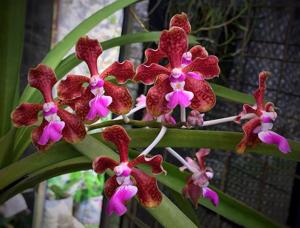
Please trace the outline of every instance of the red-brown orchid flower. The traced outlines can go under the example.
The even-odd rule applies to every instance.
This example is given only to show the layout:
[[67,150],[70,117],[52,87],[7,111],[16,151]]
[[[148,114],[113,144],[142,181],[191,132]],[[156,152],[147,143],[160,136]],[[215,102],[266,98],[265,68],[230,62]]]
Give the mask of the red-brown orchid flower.
[[264,96],[266,88],[266,80],[271,73],[264,71],[259,74],[259,88],[253,93],[256,103],[253,107],[247,104],[244,105],[242,113],[237,117],[237,121],[240,121],[241,117],[247,114],[251,113],[255,115],[254,117],[243,125],[244,136],[240,142],[237,146],[237,152],[243,153],[248,146],[255,146],[257,143],[262,142],[268,144],[273,144],[277,145],[279,150],[283,153],[287,153],[291,151],[290,147],[286,138],[272,131],[273,123],[277,119],[277,114],[274,109],[274,104],[270,102],[264,103]]
[[158,174],[165,172],[161,165],[163,160],[162,156],[158,155],[151,157],[139,156],[129,162],[128,157],[128,146],[130,142],[130,139],[125,130],[120,126],[117,125],[107,128],[103,132],[103,139],[112,143],[115,144],[119,152],[120,159],[119,163],[109,157],[101,156],[95,159],[93,163],[93,168],[95,172],[102,173],[107,169],[111,169],[115,174],[106,181],[104,190],[106,195],[109,199],[108,207],[107,209],[109,214],[115,213],[120,216],[126,213],[127,209],[124,203],[129,200],[137,194],[137,196],[141,204],[146,207],[155,207],[159,205],[162,199],[162,195],[157,186],[157,182],[155,178],[146,174],[135,167],[136,165],[141,164],[149,165],[152,169],[152,174]]
[[[124,83],[129,79],[133,78],[134,74],[133,65],[130,61],[125,61],[121,63],[115,62],[100,74],[98,73],[97,60],[102,52],[102,48],[96,39],[91,39],[86,36],[79,39],[76,45],[76,56],[81,60],[85,61],[88,66],[90,72],[90,76],[74,75],[68,75],[66,79],[61,81],[58,87],[58,97],[66,103],[72,106],[75,110],[77,115],[83,120],[93,121],[108,115],[109,111],[119,115],[125,114],[130,111],[132,104],[132,98],[127,88],[123,86],[119,86],[105,79],[108,76],[114,76],[119,83]],[[88,87],[84,87],[84,83],[88,83]]]
[[[137,72],[135,78],[136,81],[140,81],[146,84],[156,83],[148,92],[147,97],[147,108],[152,115],[157,117],[163,114],[168,113],[178,105],[184,108],[188,107],[201,112],[207,112],[215,105],[216,99],[215,95],[210,86],[205,80],[213,78],[220,74],[220,69],[218,65],[218,58],[208,54],[204,47],[197,45],[192,48],[188,51],[188,33],[192,30],[185,13],[174,15],[170,22],[170,29],[162,32],[160,38],[158,49],[148,49],[145,51],[146,61],[137,68]],[[169,64],[165,66],[160,65],[159,61],[165,58],[169,59]]]
[[36,67],[37,68],[30,69],[28,76],[29,85],[37,89],[42,93],[44,100],[44,104],[37,104],[25,103],[21,104],[12,112],[11,116],[13,124],[17,127],[34,125],[38,120],[38,113],[43,110],[43,120],[40,126],[32,130],[32,140],[34,144],[38,149],[43,150],[47,149],[52,144],[58,141],[63,137],[67,142],[74,143],[84,138],[86,133],[84,125],[77,116],[68,112],[60,108],[58,102],[53,99],[52,93],[52,89],[57,80],[55,74],[52,69],[45,65],[41,64]]
[[189,176],[186,186],[183,189],[183,193],[185,197],[190,199],[195,206],[197,206],[199,198],[202,197],[210,199],[212,203],[216,206],[219,204],[219,198],[216,192],[208,187],[210,181],[213,177],[213,171],[210,167],[206,167],[204,158],[209,154],[210,150],[209,149],[201,148],[196,154],[197,161],[192,159],[193,158],[187,157],[186,160],[188,167],[184,166],[179,169],[182,171],[188,168],[193,174]]

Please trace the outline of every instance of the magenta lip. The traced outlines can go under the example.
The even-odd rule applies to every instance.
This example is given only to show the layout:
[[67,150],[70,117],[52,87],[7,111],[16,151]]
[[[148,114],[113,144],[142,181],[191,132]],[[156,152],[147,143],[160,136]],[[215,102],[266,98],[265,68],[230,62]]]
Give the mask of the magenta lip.
[[273,119],[271,117],[265,116],[263,117],[262,118],[262,122],[265,123],[273,123]]

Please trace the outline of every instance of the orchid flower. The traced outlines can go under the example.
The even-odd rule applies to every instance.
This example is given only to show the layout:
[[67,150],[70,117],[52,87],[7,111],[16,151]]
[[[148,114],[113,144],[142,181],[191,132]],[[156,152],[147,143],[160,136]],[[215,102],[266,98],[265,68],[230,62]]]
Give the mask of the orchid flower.
[[186,161],[189,165],[189,167],[183,166],[179,169],[182,171],[188,168],[191,169],[192,173],[188,178],[187,183],[183,189],[183,193],[185,197],[190,199],[195,206],[197,206],[199,198],[202,197],[209,199],[216,207],[219,203],[219,199],[217,193],[208,187],[209,183],[209,180],[213,178],[213,172],[210,167],[206,167],[204,159],[209,153],[211,150],[203,148],[198,151],[196,155],[197,160],[193,160],[193,159],[187,156]]
[[[218,58],[215,56],[209,56],[204,47],[197,45],[192,48],[188,51],[188,33],[192,30],[185,13],[174,15],[170,22],[170,29],[162,32],[160,38],[158,49],[148,49],[145,51],[146,61],[137,68],[137,72],[134,79],[145,84],[151,84],[155,83],[153,87],[148,91],[147,98],[147,109],[152,116],[157,117],[163,114],[168,113],[178,105],[183,108],[189,107],[200,112],[207,112],[215,105],[216,99],[215,95],[209,84],[204,80],[214,78],[220,74],[220,69],[218,65]],[[165,66],[157,64],[164,58],[169,59],[169,64]]]
[[282,153],[287,153],[291,151],[289,144],[287,139],[271,130],[273,126],[273,122],[277,119],[277,114],[274,109],[274,104],[270,102],[264,103],[264,96],[266,88],[266,80],[270,73],[264,71],[259,74],[259,88],[253,93],[256,103],[253,107],[247,104],[243,105],[243,110],[237,118],[237,122],[245,115],[249,113],[255,114],[254,118],[250,120],[243,125],[244,136],[240,142],[237,146],[237,152],[243,153],[248,146],[253,146],[260,142],[268,144],[275,144]]
[[157,186],[157,182],[155,178],[146,174],[134,166],[140,164],[144,164],[150,166],[153,174],[159,174],[166,171],[162,167],[162,163],[163,159],[161,155],[157,155],[152,157],[139,156],[129,162],[128,157],[128,146],[130,142],[130,139],[125,130],[121,126],[115,125],[114,126],[107,128],[103,131],[103,139],[112,143],[115,144],[119,152],[120,159],[119,163],[109,157],[101,156],[95,159],[93,163],[93,168],[95,172],[102,173],[107,169],[111,169],[115,174],[106,181],[104,189],[106,195],[109,199],[108,206],[108,214],[114,213],[120,216],[126,213],[127,209],[124,203],[136,195],[142,205],[146,207],[155,207],[159,205],[162,199],[162,195]]
[[205,114],[201,114],[200,112],[196,110],[192,110],[189,115],[187,119],[187,122],[190,127],[201,126],[202,126],[204,122],[204,118],[203,120]]
[[[172,115],[172,112],[168,112],[170,113],[163,114],[157,117],[158,118],[156,119],[165,124],[174,125],[176,124],[176,120],[175,119]],[[146,97],[145,95],[141,95],[137,98],[136,99],[136,106],[146,106]],[[142,120],[145,121],[151,121],[155,119],[147,110],[145,112]]]
[[11,116],[13,124],[17,127],[34,125],[38,120],[38,113],[43,110],[43,120],[40,126],[32,130],[32,140],[34,144],[38,149],[43,150],[47,149],[52,144],[64,138],[68,143],[74,143],[84,138],[86,133],[84,125],[76,115],[70,113],[59,107],[59,103],[53,99],[52,93],[52,89],[57,80],[55,74],[52,69],[45,65],[41,64],[36,67],[37,68],[30,69],[28,76],[28,81],[30,86],[37,89],[42,93],[44,100],[44,104],[37,104],[25,103],[21,104],[12,112]]
[[[118,83],[124,83],[134,76],[133,64],[129,61],[125,61],[121,63],[115,62],[100,74],[98,73],[97,60],[102,52],[102,48],[98,41],[90,38],[86,36],[79,39],[76,45],[76,55],[78,59],[85,61],[88,66],[91,76],[72,75],[68,75],[65,80],[61,81],[58,87],[58,95],[61,100],[73,107],[79,117],[83,120],[94,121],[99,118],[106,117],[110,111],[116,114],[121,115],[128,113],[130,111],[132,104],[132,99],[130,93],[126,87],[116,85],[105,78],[108,76],[114,76]],[[84,87],[84,83],[88,83],[88,87]]]

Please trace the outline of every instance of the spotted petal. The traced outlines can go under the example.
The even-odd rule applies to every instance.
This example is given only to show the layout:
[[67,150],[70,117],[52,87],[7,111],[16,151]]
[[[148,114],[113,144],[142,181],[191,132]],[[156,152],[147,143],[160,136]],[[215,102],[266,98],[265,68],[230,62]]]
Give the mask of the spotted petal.
[[119,163],[109,157],[101,156],[99,156],[94,160],[92,165],[93,169],[96,173],[100,173],[100,174],[106,171],[106,169],[110,169],[113,170],[118,164]]
[[60,81],[57,90],[59,99],[66,100],[71,100],[81,96],[83,91],[83,84],[85,83],[89,83],[89,78],[85,76],[77,75],[68,75],[66,79]]
[[176,26],[182,28],[186,33],[190,33],[191,31],[191,26],[189,22],[186,14],[182,12],[181,14],[177,14],[175,15],[171,18],[169,27],[172,28],[170,27]]
[[47,126],[48,122],[49,121],[43,120],[42,124],[38,127],[34,128],[32,131],[32,136],[31,134],[32,139],[32,143],[36,146],[38,150],[45,150],[49,148],[54,142],[50,140],[45,145],[41,145],[38,143],[45,127]]
[[132,98],[129,91],[126,87],[122,86],[119,86],[107,81],[104,82],[105,95],[112,97],[112,102],[109,106],[109,110],[114,113],[118,115],[122,115],[127,113],[131,110],[132,104]]
[[208,57],[208,53],[204,47],[200,45],[197,45],[193,47],[190,50],[190,51],[192,55],[192,60],[196,59],[198,57],[202,58],[206,58]]
[[191,108],[200,112],[206,112],[212,109],[214,106],[216,102],[216,97],[211,87],[210,86],[207,82],[203,80],[199,80],[189,77],[187,77],[185,81],[185,89],[192,92],[194,96],[191,102],[190,108]]
[[126,61],[119,63],[121,62],[115,62],[107,68],[101,73],[101,77],[104,78],[108,76],[114,76],[119,83],[125,83],[127,80],[132,79],[135,73],[132,62],[127,60]]
[[253,132],[255,128],[257,128],[260,124],[260,118],[257,117],[250,120],[243,125],[244,136],[243,137],[239,144],[238,144],[236,149],[238,153],[244,153],[245,149],[249,146],[253,146],[256,145],[259,141],[259,140],[256,133]]
[[102,48],[101,46],[96,39],[91,39],[87,36],[84,36],[79,39],[76,44],[76,54],[77,58],[86,62],[89,68],[91,75],[97,75],[98,73],[97,64],[97,60],[99,56],[100,56],[102,52]]
[[189,199],[191,200],[195,207],[197,207],[199,198],[201,197],[202,193],[202,189],[198,186],[194,184],[192,178],[189,178],[186,185],[185,186],[182,191],[184,196]]
[[256,101],[257,109],[260,110],[264,110],[264,96],[266,88],[266,79],[272,74],[268,73],[270,72],[264,71],[259,74],[259,87],[253,94],[254,97]]
[[171,73],[170,70],[165,67],[155,63],[152,63],[150,66],[142,64],[137,67],[137,71],[136,75],[134,79],[135,81],[139,81],[145,84],[153,84],[156,79],[157,79],[158,75],[163,74],[169,75]]
[[105,183],[104,188],[104,192],[106,196],[106,197],[111,198],[112,196],[115,192],[115,191],[119,186],[119,185],[116,179],[117,178],[115,174],[114,176],[108,178]]
[[191,64],[187,65],[183,70],[183,72],[187,73],[188,72],[196,72],[200,73],[202,78],[205,79],[211,79],[220,75],[220,69],[218,63],[219,61],[217,57],[212,55],[205,58],[201,58],[199,57],[193,60]]
[[110,215],[114,212],[116,215],[120,216],[124,215],[127,211],[127,209],[125,205],[126,202],[131,199],[137,194],[138,190],[139,189],[135,186],[129,185],[124,185],[126,186],[121,186],[117,188],[115,192],[109,200],[107,209],[108,215]]
[[158,64],[163,58],[167,57],[165,53],[159,49],[155,49],[147,48],[145,51],[145,59],[146,59],[144,63],[143,64],[148,66],[149,65],[153,63],[157,63]]
[[259,133],[258,132],[258,136],[260,140],[264,143],[269,144],[273,144],[277,145],[278,149],[283,153],[285,154],[291,152],[291,149],[287,140],[287,139],[280,135],[272,131],[263,131]]
[[41,104],[37,104],[23,103],[24,104],[20,104],[11,114],[11,118],[13,122],[14,126],[18,127],[23,126],[28,126],[32,125],[37,122],[38,118],[38,112],[42,110],[42,106]]
[[167,55],[172,68],[180,67],[181,66],[181,62],[182,56],[187,50],[188,46],[187,34],[186,33],[182,28],[178,27],[171,27],[170,30],[165,30],[161,33],[159,45],[159,49],[163,51]]
[[85,126],[84,125],[80,119],[77,116],[66,111],[61,109],[59,109],[57,113],[61,120],[65,122],[65,126],[62,131],[63,137],[66,141],[70,143],[74,143],[78,142],[84,138],[86,134]]
[[138,191],[137,195],[140,202],[143,206],[148,207],[156,207],[161,203],[162,199],[162,195],[158,188],[156,179],[155,178],[150,176],[135,168],[133,168],[131,174],[135,181],[138,189]]
[[159,174],[163,172],[166,173],[162,166],[163,158],[161,155],[156,155],[151,157],[139,156],[137,157],[133,160],[129,162],[129,166],[132,167],[133,167],[139,164],[144,164],[150,166],[152,169],[152,173],[157,174]]
[[45,102],[50,102],[53,100],[52,95],[52,88],[56,82],[56,77],[54,71],[49,67],[43,64],[39,64],[36,68],[32,68],[29,70],[28,79],[30,86],[40,90],[44,98]]
[[164,80],[158,79],[160,83],[157,83],[152,87],[148,90],[146,101],[147,109],[152,116],[157,117],[163,114],[170,112],[170,110],[167,106],[167,102],[165,98],[166,94],[172,91],[172,87],[170,85],[169,79],[167,78],[162,79]]
[[120,162],[127,162],[128,160],[128,147],[131,139],[129,137],[127,133],[124,128],[118,125],[114,125],[105,129],[104,130],[102,134],[103,139],[112,143],[117,146],[120,156]]

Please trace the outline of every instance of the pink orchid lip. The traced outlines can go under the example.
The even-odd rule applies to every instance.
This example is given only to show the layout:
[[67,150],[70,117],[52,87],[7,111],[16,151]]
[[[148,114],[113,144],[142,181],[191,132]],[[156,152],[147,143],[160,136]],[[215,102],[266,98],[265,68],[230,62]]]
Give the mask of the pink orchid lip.
[[49,141],[56,142],[60,140],[63,137],[62,132],[62,131],[65,126],[65,122],[63,121],[50,121],[44,128],[42,134],[39,139],[38,144],[42,145],[46,145]]
[[207,187],[206,187],[202,189],[202,193],[204,198],[210,199],[211,201],[214,205],[215,206],[217,206],[219,203],[219,198],[217,193],[211,189]]
[[275,121],[277,117],[277,113],[275,112],[267,112],[263,111],[261,117],[261,121],[264,123],[271,123]]
[[[89,103],[90,108],[89,112],[86,117],[89,120],[94,120],[98,115],[100,118],[105,117],[109,114],[109,110],[108,107],[112,102],[112,97],[102,95],[99,91],[100,95],[96,95]],[[97,94],[98,91],[93,91]]]
[[182,107],[188,107],[191,103],[191,101],[194,96],[194,95],[192,92],[181,89],[177,89],[165,95],[165,98],[168,102],[167,106],[169,107],[167,108],[173,109],[178,105],[180,105]]
[[131,185],[127,185],[123,186],[119,186],[116,190],[112,197],[110,199],[108,203],[107,211],[110,216],[113,212],[119,216],[120,216],[124,215],[127,211],[127,209],[125,205],[125,203],[131,199],[137,194],[138,190],[139,189],[135,186]]
[[258,132],[258,136],[260,140],[264,143],[269,144],[273,144],[277,145],[278,149],[283,153],[285,154],[290,152],[291,150],[290,146],[286,138],[280,135],[275,132],[271,131],[263,131],[259,133]]

